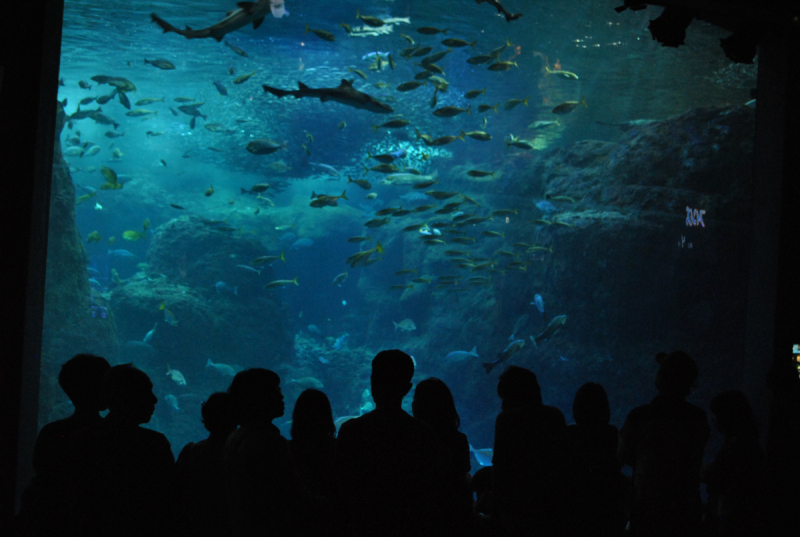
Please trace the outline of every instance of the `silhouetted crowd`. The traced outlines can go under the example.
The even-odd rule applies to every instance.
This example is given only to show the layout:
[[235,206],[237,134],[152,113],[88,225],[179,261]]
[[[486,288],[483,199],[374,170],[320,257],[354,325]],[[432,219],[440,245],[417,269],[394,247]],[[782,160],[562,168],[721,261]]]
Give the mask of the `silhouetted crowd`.
[[[371,386],[376,409],[342,424],[337,435],[330,403],[324,392],[309,388],[298,397],[292,416],[290,441],[271,422],[285,413],[279,375],[259,367],[237,373],[226,393],[213,393],[202,405],[202,421],[210,436],[184,447],[176,462],[165,435],[139,426],[150,421],[157,402],[149,376],[129,363],[111,367],[103,357],[80,353],[63,365],[58,381],[76,408],[72,416],[43,427],[32,458],[36,476],[24,494],[16,532],[28,536],[329,536],[333,537],[496,536],[576,537],[581,536],[759,536],[764,456],[758,442],[758,426],[746,397],[738,390],[721,393],[711,401],[712,422],[724,437],[724,445],[711,464],[703,467],[703,452],[711,432],[704,410],[685,401],[699,374],[694,360],[681,351],[658,355],[657,395],[650,403],[631,410],[621,430],[611,425],[607,394],[601,385],[587,382],[576,393],[573,406],[574,425],[567,426],[562,410],[544,404],[535,373],[512,365],[501,374],[496,388],[503,407],[496,419],[492,464],[470,475],[470,447],[448,386],[436,377],[423,380],[414,388],[411,416],[400,407],[404,397],[412,390],[413,359],[399,349],[377,353],[372,363]],[[707,483],[708,502],[701,502],[700,482]],[[632,477],[623,476],[622,465],[632,467]]]

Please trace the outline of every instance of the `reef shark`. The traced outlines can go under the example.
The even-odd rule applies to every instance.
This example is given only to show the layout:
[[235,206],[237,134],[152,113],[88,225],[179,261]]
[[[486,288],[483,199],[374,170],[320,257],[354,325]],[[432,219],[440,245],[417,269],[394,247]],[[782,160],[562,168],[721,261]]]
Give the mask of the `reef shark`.
[[392,107],[368,95],[353,88],[353,80],[342,79],[340,86],[333,88],[311,88],[298,81],[299,90],[289,91],[263,85],[264,90],[280,98],[290,95],[298,99],[307,97],[314,98],[319,98],[321,102],[334,101],[346,105],[380,114],[386,114],[394,112]]
[[199,30],[194,30],[187,26],[185,30],[178,29],[159,17],[155,13],[151,13],[151,20],[160,26],[164,33],[173,32],[180,34],[188,39],[205,38],[211,37],[220,42],[226,34],[233,32],[252,23],[255,30],[262,24],[266,15],[272,12],[275,17],[279,18],[285,14],[282,1],[274,0],[259,0],[255,2],[237,2],[238,9],[228,12],[224,19],[211,27]]

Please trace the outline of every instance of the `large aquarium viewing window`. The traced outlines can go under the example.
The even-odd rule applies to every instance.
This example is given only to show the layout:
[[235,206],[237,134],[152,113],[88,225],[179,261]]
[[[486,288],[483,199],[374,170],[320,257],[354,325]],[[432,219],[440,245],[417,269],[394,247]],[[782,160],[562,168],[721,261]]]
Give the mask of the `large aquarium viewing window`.
[[508,21],[489,3],[448,0],[442,2],[265,0],[239,8],[230,0],[137,2],[66,0],[64,13],[56,149],[53,172],[39,407],[39,427],[73,411],[56,381],[61,364],[79,351],[100,354],[114,364],[132,362],[151,377],[159,402],[148,426],[166,434],[174,451],[205,436],[199,406],[211,393],[226,390],[234,373],[250,367],[266,367],[280,374],[288,414],[275,422],[288,437],[293,403],[304,388],[319,388],[329,396],[337,424],[375,408],[369,391],[370,361],[382,349],[400,348],[416,359],[415,381],[438,376],[452,389],[463,429],[476,451],[472,469],[489,462],[498,411],[497,378],[507,364],[527,367],[537,374],[545,403],[559,407],[570,421],[573,396],[582,383],[599,382],[609,394],[613,423],[620,426],[630,410],[654,397],[655,354],[680,349],[695,357],[701,372],[690,401],[704,407],[721,390],[747,388],[748,288],[751,276],[756,64],[731,63],[718,44],[729,32],[697,20],[687,29],[684,47],[662,47],[647,28],[661,8],[616,13],[619,0],[516,1],[524,16]]

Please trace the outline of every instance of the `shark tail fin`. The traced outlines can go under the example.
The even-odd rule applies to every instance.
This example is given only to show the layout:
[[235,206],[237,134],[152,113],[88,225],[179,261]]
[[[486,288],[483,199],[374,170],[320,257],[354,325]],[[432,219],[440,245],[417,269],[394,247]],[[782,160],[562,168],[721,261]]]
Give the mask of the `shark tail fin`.
[[213,367],[214,365],[210,358],[208,358],[207,361],[206,367]]
[[470,354],[474,354],[472,355],[478,356],[477,351],[477,346],[474,346],[472,350],[471,349]]
[[[265,91],[270,93],[274,95],[279,98],[292,94],[292,92],[272,87],[266,85],[262,85]],[[300,84],[302,90],[302,84]]]

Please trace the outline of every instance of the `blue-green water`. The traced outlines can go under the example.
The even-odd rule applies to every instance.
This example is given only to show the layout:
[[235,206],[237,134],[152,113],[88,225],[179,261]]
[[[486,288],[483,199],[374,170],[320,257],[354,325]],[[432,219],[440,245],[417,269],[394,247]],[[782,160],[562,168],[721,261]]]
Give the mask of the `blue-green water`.
[[[525,15],[509,24],[489,6],[468,2],[285,2],[290,15],[231,33],[225,40],[248,53],[244,58],[223,43],[163,33],[149,18],[153,11],[176,27],[204,28],[221,20],[234,3],[207,0],[191,2],[66,2],[59,93],[71,115],[81,99],[112,94],[114,87],[90,80],[97,75],[123,77],[135,84],[129,111],[115,94],[101,109],[118,127],[77,118],[60,136],[65,151],[78,140],[68,161],[78,197],[103,185],[102,167],[113,169],[125,187],[101,191],[75,208],[95,294],[108,298],[116,316],[120,353],[113,361],[134,361],[152,376],[160,402],[150,425],[168,435],[175,450],[203,435],[198,404],[213,391],[225,389],[231,377],[206,365],[208,359],[234,368],[269,367],[281,374],[289,412],[302,388],[323,385],[338,418],[369,410],[369,359],[381,349],[400,347],[416,357],[417,380],[436,375],[449,384],[474,447],[490,447],[499,401],[494,390],[501,366],[487,375],[481,363],[490,362],[516,338],[527,344],[507,362],[532,368],[539,376],[545,400],[570,414],[572,395],[584,381],[601,382],[609,391],[614,422],[620,423],[628,409],[652,397],[653,357],[657,351],[685,348],[701,363],[698,403],[738,380],[719,373],[720,353],[734,361],[740,358],[747,270],[731,271],[732,259],[745,263],[748,213],[715,214],[724,188],[678,185],[668,177],[655,182],[664,152],[654,149],[646,169],[633,170],[621,181],[629,187],[660,188],[650,201],[631,202],[605,195],[568,196],[570,177],[553,180],[554,169],[589,167],[588,162],[556,160],[587,141],[634,147],[637,133],[613,125],[641,119],[666,120],[698,108],[744,105],[755,82],[755,68],[731,67],[716,43],[726,33],[697,21],[690,27],[685,48],[665,49],[651,39],[646,25],[660,10],[614,13],[618,1],[508,2],[508,9]],[[335,87],[351,78],[355,88],[393,107],[394,114],[381,115],[336,103],[270,95],[261,85],[288,90]],[[477,43],[455,48],[440,61],[448,88],[435,94],[431,83],[406,93],[395,89],[421,71],[422,56],[404,59],[400,51],[413,45],[402,34],[434,53],[447,50],[441,41],[450,37]],[[402,150],[407,154],[394,165],[439,177],[427,190],[385,183],[387,174],[364,170],[380,163],[367,157]],[[393,21],[379,35],[349,36],[339,23],[362,27],[355,11]],[[517,64],[502,73],[466,61],[511,42],[497,57]],[[431,148],[418,135],[457,136],[464,130],[490,133],[489,142],[469,137]],[[365,228],[381,209],[437,207],[390,218],[386,226]],[[692,148],[695,124],[677,122],[687,132],[660,134],[662,140]],[[249,153],[246,144],[263,137],[287,146],[267,156]],[[179,108],[181,96],[203,103],[194,129]],[[384,252],[371,254],[372,265],[351,267],[345,260],[380,243]],[[706,226],[687,228],[685,205],[706,210]],[[532,341],[559,314],[569,319],[558,332],[534,345]],[[310,207],[312,193],[340,196],[336,206]],[[446,106],[471,107],[469,114],[438,118],[432,111]],[[586,104],[563,116],[551,112],[558,104],[585,98]],[[41,401],[49,418],[60,417],[63,401]],[[374,128],[397,116],[411,122],[405,128]],[[306,25],[333,33],[334,43],[305,32]],[[142,61],[167,58],[176,68],[164,71]],[[489,220],[460,227],[459,213]],[[423,35],[418,27],[449,28],[447,35]],[[271,187],[258,196],[241,192],[263,182]],[[283,254],[285,259],[259,265],[254,258]],[[167,366],[186,377],[183,386],[166,374]],[[455,194],[443,201],[424,194],[431,190]],[[298,283],[264,289],[271,281],[296,279]],[[547,73],[550,68],[577,74],[577,80]],[[508,146],[511,136],[531,142],[529,147]],[[731,156],[722,150],[704,159],[722,162]],[[370,191],[348,182],[348,176],[371,183]],[[470,177],[469,170],[493,171],[493,176]],[[445,214],[433,214],[448,203],[461,203]],[[478,356],[445,356],[475,348]],[[627,158],[614,153],[591,164]],[[533,303],[538,293],[544,299],[544,314]],[[139,345],[155,325],[148,349]],[[238,85],[233,79],[252,72],[252,77]],[[535,121],[559,121],[535,130]],[[289,414],[277,422],[287,433]],[[499,107],[479,114],[480,104]],[[686,169],[696,161],[682,153]],[[134,256],[108,255],[118,248]],[[155,113],[131,117],[138,108]],[[510,99],[528,99],[511,109]],[[470,100],[466,92],[486,89]]]

